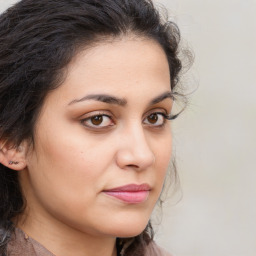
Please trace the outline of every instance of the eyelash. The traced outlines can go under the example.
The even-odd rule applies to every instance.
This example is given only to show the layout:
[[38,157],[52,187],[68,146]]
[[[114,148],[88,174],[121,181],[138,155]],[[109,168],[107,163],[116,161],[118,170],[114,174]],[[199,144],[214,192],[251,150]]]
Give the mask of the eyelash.
[[153,128],[159,128],[163,127],[166,123],[166,121],[169,121],[174,119],[172,115],[169,115],[165,113],[161,112],[154,112],[150,113],[146,118],[143,119],[146,120],[151,116],[156,115],[157,117],[157,122],[159,118],[160,115],[163,119],[162,123],[158,125],[150,124],[151,123],[145,124],[152,127]]
[[[110,128],[116,124],[111,116],[104,113],[99,112],[99,113],[87,117],[81,120],[81,124],[90,129],[99,130],[107,129]],[[153,112],[149,114],[143,119],[143,122],[148,118],[153,115],[157,115],[158,117],[157,122],[159,118],[159,116],[162,116],[164,120],[163,120],[162,124],[156,125],[148,123],[146,125],[153,128],[159,128],[163,127],[166,123],[166,121],[174,120],[178,115],[174,115],[168,114],[161,112]],[[101,119],[99,125],[95,124],[92,123],[92,119],[97,117]],[[109,119],[110,125],[100,126],[104,120],[105,117]],[[86,124],[86,122],[90,122],[90,124]]]
[[[113,117],[112,119],[111,116],[103,113],[97,113],[97,114],[87,117],[81,120],[82,125],[86,126],[88,128],[101,130],[100,129],[108,128],[114,125]],[[92,121],[93,118],[97,118],[96,117],[102,118],[104,122],[104,118],[106,117],[109,118],[109,119],[112,124],[106,126],[100,127],[102,126],[99,126],[101,123],[99,125],[93,124]],[[91,122],[91,124],[89,125],[85,123],[87,122]]]

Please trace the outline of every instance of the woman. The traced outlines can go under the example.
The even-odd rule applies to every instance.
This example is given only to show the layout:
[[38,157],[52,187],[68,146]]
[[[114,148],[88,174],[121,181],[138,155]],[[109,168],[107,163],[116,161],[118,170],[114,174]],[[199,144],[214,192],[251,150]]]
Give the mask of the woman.
[[153,209],[160,196],[171,156],[172,140],[169,121],[175,117],[171,111],[181,63],[178,57],[179,32],[175,25],[161,20],[160,16],[150,0],[39,0],[22,0],[0,16],[0,179],[1,255],[57,255],[61,256],[100,255],[166,255],[163,251],[155,245],[149,220]]

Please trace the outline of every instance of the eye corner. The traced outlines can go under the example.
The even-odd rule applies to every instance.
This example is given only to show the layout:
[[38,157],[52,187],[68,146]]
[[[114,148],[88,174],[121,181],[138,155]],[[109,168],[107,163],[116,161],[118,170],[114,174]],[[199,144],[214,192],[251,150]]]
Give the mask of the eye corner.
[[115,124],[113,117],[110,115],[105,113],[101,113],[100,112],[96,113],[93,113],[89,114],[85,117],[80,120],[80,123],[86,128],[93,131],[100,131],[107,130],[113,127]]
[[147,126],[151,128],[160,128],[165,125],[166,121],[166,113],[165,113],[162,111],[157,111],[147,114],[147,116],[143,119],[143,123]]
[[164,114],[164,118],[169,121],[175,120],[179,115],[179,113],[177,114],[172,115],[174,114]]

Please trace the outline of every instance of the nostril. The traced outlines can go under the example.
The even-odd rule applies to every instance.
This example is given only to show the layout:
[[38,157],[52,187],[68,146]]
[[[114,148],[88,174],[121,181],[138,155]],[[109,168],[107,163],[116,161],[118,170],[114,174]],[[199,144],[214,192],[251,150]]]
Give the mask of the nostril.
[[128,167],[135,168],[139,168],[139,166],[138,165],[130,164],[126,166]]
[[[155,163],[155,157],[151,149],[148,145],[146,140],[143,138],[143,134],[139,137],[140,134],[136,133],[136,136],[133,135],[132,139],[128,138],[131,140],[125,140],[120,149],[119,147],[116,153],[115,158],[115,159],[118,166],[122,169],[127,169],[142,170],[146,169],[150,166]],[[135,141],[137,143],[131,143]]]

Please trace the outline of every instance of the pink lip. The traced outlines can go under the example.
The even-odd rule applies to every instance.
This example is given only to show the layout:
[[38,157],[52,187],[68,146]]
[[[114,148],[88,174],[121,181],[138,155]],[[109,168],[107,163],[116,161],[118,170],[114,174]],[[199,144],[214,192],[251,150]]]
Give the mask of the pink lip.
[[131,204],[136,204],[141,203],[147,200],[149,193],[149,192],[151,189],[149,185],[147,184],[135,185],[137,184],[131,184],[127,185],[110,189],[102,191],[108,195],[116,198],[124,202]]

